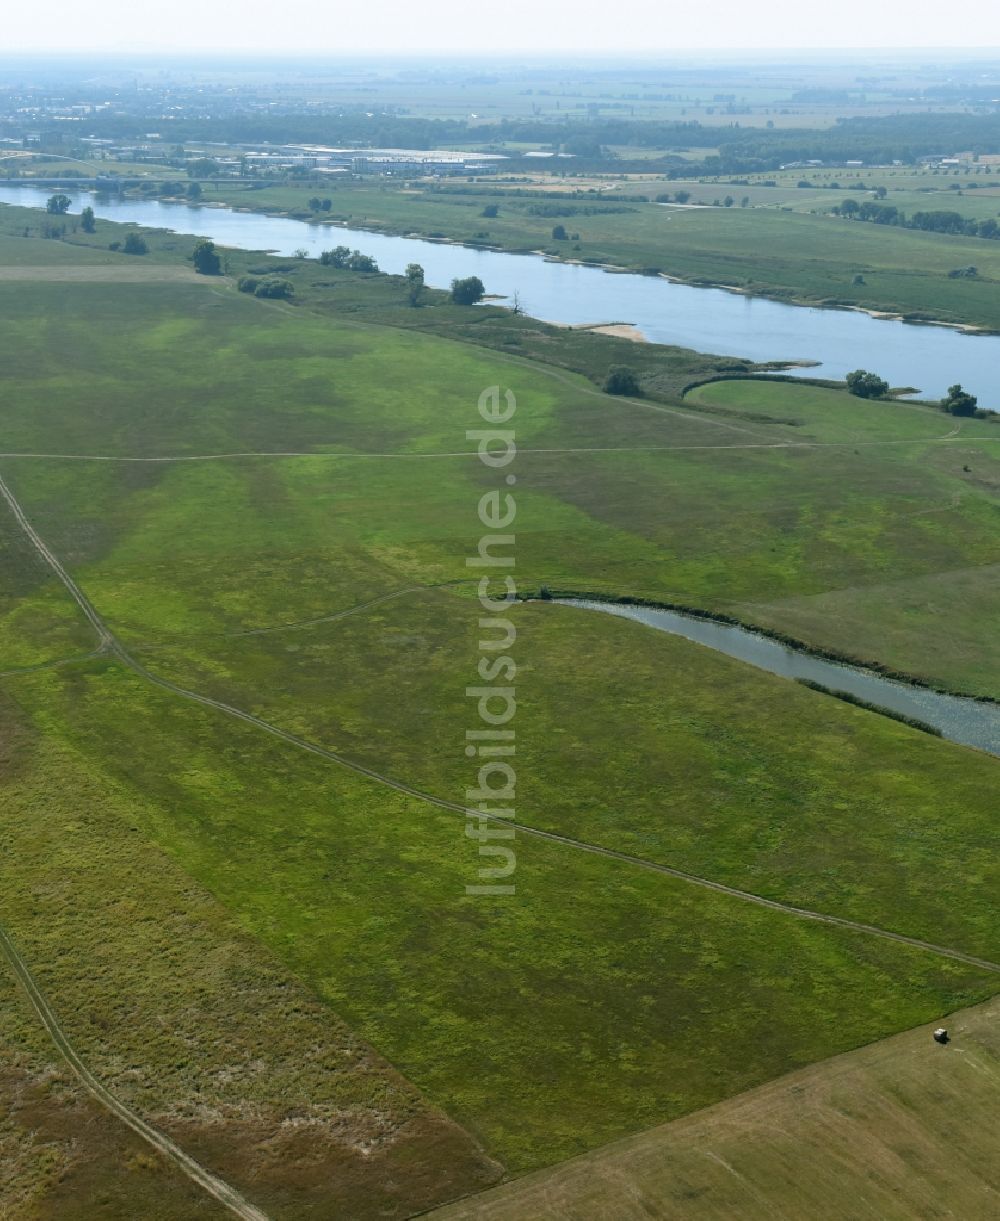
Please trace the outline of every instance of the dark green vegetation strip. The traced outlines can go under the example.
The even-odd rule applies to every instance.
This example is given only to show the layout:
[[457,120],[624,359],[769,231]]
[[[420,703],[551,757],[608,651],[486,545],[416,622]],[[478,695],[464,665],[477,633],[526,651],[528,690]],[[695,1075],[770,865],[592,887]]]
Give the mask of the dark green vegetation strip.
[[888,717],[920,731],[939,737],[943,736],[941,730],[923,721],[867,701],[849,692],[833,688],[812,680],[802,678],[795,680],[811,689],[828,695],[853,705]]

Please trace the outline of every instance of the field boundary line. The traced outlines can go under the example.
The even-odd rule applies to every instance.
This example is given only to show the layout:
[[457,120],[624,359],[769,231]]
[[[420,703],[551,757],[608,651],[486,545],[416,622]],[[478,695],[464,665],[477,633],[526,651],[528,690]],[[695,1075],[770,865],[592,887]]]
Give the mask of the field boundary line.
[[59,1021],[6,930],[0,925],[0,945],[39,1018],[59,1052],[88,1091],[94,1098],[216,1200],[245,1221],[268,1221],[267,1215],[244,1199],[235,1189],[214,1175],[187,1154],[168,1137],[147,1123],[101,1083],[87,1067],[65,1034]]
[[1000,963],[873,925],[774,900],[661,863],[491,814],[427,793],[273,724],[250,712],[183,687],[157,675],[133,658],[109,629],[94,606],[35,531],[1,476],[0,492],[40,554],[48,562],[91,623],[108,652],[149,683],[188,700],[222,712],[305,751],[327,759],[409,797],[465,817],[481,818],[511,827],[525,835],[622,862],[752,904],[801,919],[806,919],[902,944],[1000,975]]

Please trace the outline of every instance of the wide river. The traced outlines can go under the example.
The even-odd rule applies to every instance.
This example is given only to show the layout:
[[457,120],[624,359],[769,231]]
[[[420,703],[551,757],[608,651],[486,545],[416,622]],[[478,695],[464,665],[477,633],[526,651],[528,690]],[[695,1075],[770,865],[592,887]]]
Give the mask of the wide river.
[[[858,367],[870,368],[896,386],[916,386],[925,397],[940,398],[955,381],[979,397],[982,406],[1000,411],[1000,337],[970,335],[944,327],[910,325],[857,312],[788,305],[718,289],[700,288],[636,274],[616,274],[528,255],[483,251],[454,245],[215,207],[91,195],[75,194],[74,212],[89,202],[99,217],[207,237],[227,246],[289,255],[302,248],[312,255],[338,244],[350,244],[375,257],[383,271],[400,274],[410,261],[422,264],[429,285],[446,288],[453,278],[477,274],[490,293],[509,297],[516,291],[526,312],[543,320],[571,324],[623,321],[632,323],[651,341],[759,361],[808,360],[819,363],[802,374],[839,379]],[[43,207],[51,188],[0,185],[0,202]]]
[[622,617],[682,637],[785,678],[807,680],[847,693],[875,705],[931,725],[947,739],[1000,756],[1000,704],[953,696],[895,681],[870,670],[835,662],[792,648],[783,643],[741,627],[658,608],[578,599],[558,599],[558,604]]

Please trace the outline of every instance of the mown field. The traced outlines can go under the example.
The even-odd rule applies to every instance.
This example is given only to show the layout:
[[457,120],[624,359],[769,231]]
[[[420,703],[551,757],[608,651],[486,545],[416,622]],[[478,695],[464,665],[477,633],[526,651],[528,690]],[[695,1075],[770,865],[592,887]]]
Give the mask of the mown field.
[[[285,306],[249,299],[218,280],[186,284],[0,283],[3,442],[0,475],[136,664],[120,653],[87,658],[96,638],[6,513],[0,670],[16,731],[38,745],[38,769],[10,779],[8,835],[21,883],[1,898],[3,918],[99,1072],[287,1217],[305,1216],[333,1181],[347,1183],[334,1206],[353,1216],[369,1173],[339,1175],[341,1146],[373,1156],[365,1131],[323,1128],[333,1113],[398,1134],[370,1173],[392,1193],[365,1206],[406,1213],[485,1186],[493,1176],[546,1166],[992,995],[996,973],[910,945],[766,908],[626,861],[529,834],[538,828],[751,892],[996,960],[991,798],[997,762],[635,625],[535,603],[512,607],[519,670],[517,896],[489,899],[465,894],[481,863],[463,817],[384,781],[460,804],[475,773],[463,749],[480,635],[465,562],[480,538],[476,502],[496,482],[466,441],[481,389],[499,383],[517,393],[517,572],[519,583],[634,594],[721,610],[779,603],[997,564],[995,425],[901,404],[868,404],[812,387],[711,385],[686,402],[609,400],[583,377],[459,341],[373,324],[374,312],[337,315],[332,301]],[[978,611],[946,593],[948,616],[926,621],[919,676],[998,695],[1000,662],[985,640],[978,667],[953,642],[958,624],[973,639]],[[307,1199],[294,1196],[272,1138],[238,1127],[247,1095],[227,1071],[234,1028],[266,1064],[252,1120],[326,1135],[308,1154]],[[376,774],[361,774],[150,681],[150,676],[245,709]],[[908,639],[871,618],[871,657],[898,665]],[[305,1070],[295,1049],[321,1047],[321,1026],[352,1069],[331,1072],[321,1049]],[[80,257],[73,245],[12,238],[68,260]],[[270,1170],[213,1141],[243,1138]],[[251,961],[214,971],[230,940]],[[206,1113],[235,1120],[200,1132]]]
[[724,1104],[435,1213],[437,1221],[654,1221],[767,1221],[775,1216],[837,1221],[847,1217],[877,1216],[882,1221],[905,1221],[951,1215],[981,1221],[995,1216],[999,1182],[992,1129],[981,1118],[995,1112],[995,1084],[1000,1062],[996,1001],[955,1015],[949,1023],[952,1046],[936,1047],[926,1026],[791,1075]]
[[[539,199],[512,199],[486,184],[470,195],[425,189],[416,183],[411,190],[363,186],[249,189],[238,185],[206,191],[205,198],[271,211],[306,212],[309,197],[326,193],[333,202],[329,217],[391,232],[446,236],[465,241],[482,241],[506,250],[544,250],[547,254],[642,269],[653,268],[685,280],[733,285],[763,295],[808,302],[830,302],[1000,329],[997,283],[1000,278],[1000,242],[906,230],[766,207],[674,208],[616,198],[615,192],[588,193],[562,202],[581,211],[566,217],[538,216],[528,211]],[[687,183],[663,183],[668,193],[684,187],[709,201],[731,194],[738,201],[747,190],[738,186],[695,187]],[[917,197],[921,207],[962,209],[967,200],[953,201],[947,193]],[[823,213],[848,192],[817,192],[812,206]],[[949,279],[948,271],[973,265],[979,270],[976,280]],[[585,207],[629,207],[632,211],[586,215]],[[561,222],[571,240],[553,241],[552,229]],[[482,209],[490,203],[500,203],[497,218],[483,218]],[[994,198],[987,215],[1000,212]],[[336,245],[336,226],[331,226],[331,245]],[[853,283],[862,274],[865,284]]]

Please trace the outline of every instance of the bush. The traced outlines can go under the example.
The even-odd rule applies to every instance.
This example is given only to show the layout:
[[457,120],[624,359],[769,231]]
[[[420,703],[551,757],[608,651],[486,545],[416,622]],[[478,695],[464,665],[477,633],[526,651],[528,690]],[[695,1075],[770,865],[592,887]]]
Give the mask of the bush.
[[630,366],[617,365],[610,368],[605,379],[603,387],[605,393],[622,396],[640,396],[641,392],[638,376]]
[[451,286],[451,298],[453,303],[461,305],[471,305],[481,301],[485,294],[485,289],[481,280],[476,275],[462,279],[453,279]]
[[244,276],[239,279],[237,285],[238,291],[245,293],[254,293],[261,281],[256,276]]
[[483,209],[480,215],[485,218],[496,218],[499,213],[499,208],[497,204],[488,204]]

